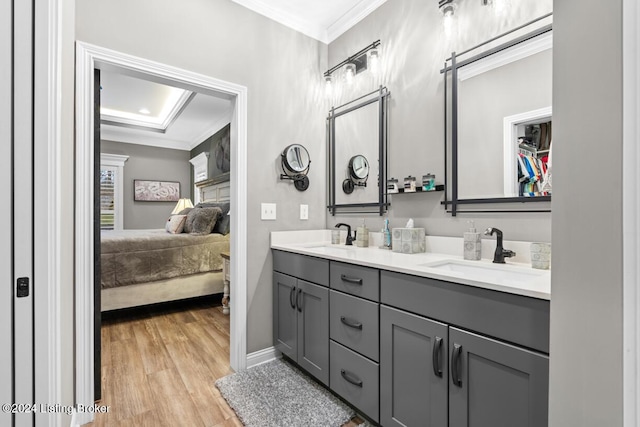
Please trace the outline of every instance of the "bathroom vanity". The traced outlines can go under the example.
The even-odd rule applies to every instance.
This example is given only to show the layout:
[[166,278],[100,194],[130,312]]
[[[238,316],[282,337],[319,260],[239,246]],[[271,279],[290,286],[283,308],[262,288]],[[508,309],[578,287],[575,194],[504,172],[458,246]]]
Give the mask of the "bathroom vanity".
[[[328,231],[273,233],[274,347],[368,417],[384,426],[468,426],[471,419],[476,426],[519,425],[546,426],[548,415],[549,336],[549,272],[511,265],[497,266],[489,261],[463,261],[457,256],[436,253],[402,254],[371,247],[359,248],[328,244]],[[291,239],[292,233],[308,233],[305,237]]]

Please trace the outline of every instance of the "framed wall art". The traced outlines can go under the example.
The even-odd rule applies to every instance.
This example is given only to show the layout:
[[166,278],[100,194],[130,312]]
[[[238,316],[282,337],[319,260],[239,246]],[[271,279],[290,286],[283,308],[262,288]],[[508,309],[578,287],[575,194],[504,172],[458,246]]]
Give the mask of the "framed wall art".
[[180,182],[146,180],[134,179],[134,201],[144,201],[167,202],[177,202],[180,198]]

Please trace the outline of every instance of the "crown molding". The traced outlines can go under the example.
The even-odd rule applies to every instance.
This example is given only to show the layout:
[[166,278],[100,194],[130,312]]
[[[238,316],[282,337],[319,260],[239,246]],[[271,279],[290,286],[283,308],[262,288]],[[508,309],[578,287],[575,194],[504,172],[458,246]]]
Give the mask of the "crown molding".
[[204,132],[197,137],[192,139],[189,143],[190,151],[196,147],[210,137],[219,131],[231,122],[232,116],[233,111],[229,111],[225,116],[218,120],[212,125],[206,128]]
[[302,19],[279,8],[275,8],[269,5],[268,2],[261,0],[231,0],[238,4],[257,13],[273,20],[292,29],[310,37],[328,44],[327,31],[322,26]]
[[162,139],[155,138],[143,135],[135,135],[125,132],[119,132],[118,129],[108,129],[102,126],[101,131],[101,139],[106,140],[125,143],[142,145],[162,148],[166,148],[186,151],[190,151],[191,149],[189,142],[185,141]]
[[[181,95],[177,98],[164,118],[160,117],[152,117],[141,115],[133,115],[136,117],[126,117],[116,114],[111,114],[103,112],[106,109],[101,109],[100,117],[102,121],[112,122],[116,124],[134,126],[149,129],[158,130],[164,132],[169,126],[179,115],[193,98],[195,93],[187,90],[183,90]],[[115,110],[107,110],[117,114],[119,112]]]
[[370,14],[387,1],[388,0],[376,0],[367,2],[362,1],[352,8],[335,22],[328,27],[326,31],[327,35],[327,41],[324,43],[331,43]]
[[290,28],[326,44],[329,44],[387,1],[388,0],[362,0],[355,6],[349,10],[331,25],[326,28],[322,25],[309,21],[303,19],[287,12],[281,8],[272,7],[267,0],[231,0],[234,2]]

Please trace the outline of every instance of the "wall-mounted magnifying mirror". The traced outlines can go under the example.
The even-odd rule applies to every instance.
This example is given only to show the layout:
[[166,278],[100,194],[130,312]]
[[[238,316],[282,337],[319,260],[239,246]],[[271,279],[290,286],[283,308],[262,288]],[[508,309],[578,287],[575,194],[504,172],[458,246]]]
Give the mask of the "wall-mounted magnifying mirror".
[[[388,206],[387,198],[384,186],[387,170],[387,103],[389,92],[382,86],[380,89],[365,95],[341,106],[332,108],[327,119],[328,143],[328,183],[329,197],[327,205],[332,215],[347,213],[374,213],[383,215]],[[370,175],[373,180],[368,182]]]
[[310,165],[310,157],[308,152],[305,147],[299,144],[291,144],[285,148],[281,154],[281,161],[282,169],[284,173],[280,175],[280,179],[289,179],[293,180],[295,188],[300,191],[305,191],[309,186],[309,180],[307,176]]
[[365,156],[361,155],[357,155],[350,158],[348,165],[348,178],[344,180],[342,185],[343,191],[347,194],[351,194],[357,186],[362,187],[366,187],[370,169],[369,164]]

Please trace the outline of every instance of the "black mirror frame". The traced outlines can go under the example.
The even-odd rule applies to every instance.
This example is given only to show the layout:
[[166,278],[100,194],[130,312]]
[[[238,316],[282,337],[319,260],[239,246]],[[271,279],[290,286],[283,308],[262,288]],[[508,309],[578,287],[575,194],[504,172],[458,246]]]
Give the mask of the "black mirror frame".
[[[375,213],[383,216],[389,205],[385,187],[387,172],[387,131],[388,123],[387,104],[390,93],[387,88],[381,86],[378,90],[374,91],[343,105],[331,109],[327,118],[327,146],[328,196],[327,207],[331,215],[359,213]],[[378,164],[379,168],[378,185],[378,201],[370,203],[336,204],[337,185],[335,158],[335,119],[348,113],[375,102],[379,102],[378,115],[378,127],[379,151]]]
[[448,107],[447,96],[447,81],[449,74],[451,78],[451,180],[450,184],[451,192],[451,201],[446,190],[442,203],[447,211],[455,216],[459,213],[478,213],[489,212],[512,213],[545,212],[551,212],[551,209],[488,209],[460,210],[459,205],[495,204],[535,202],[551,202],[551,196],[521,197],[486,198],[462,199],[458,198],[458,167],[457,163],[458,151],[458,129],[457,104],[458,90],[457,73],[459,68],[526,41],[552,30],[551,24],[542,27],[522,36],[464,60],[458,61],[460,56],[464,55],[489,43],[552,15],[549,13],[516,28],[481,44],[458,54],[452,52],[451,57],[447,59],[441,72],[444,76],[444,144],[445,162],[444,166],[445,174],[445,190],[449,188],[448,177],[448,164],[447,153],[449,148],[447,143],[448,137],[447,111]]

